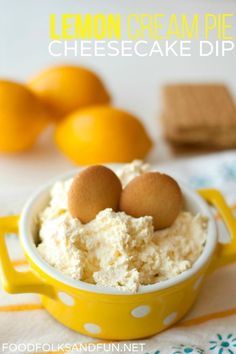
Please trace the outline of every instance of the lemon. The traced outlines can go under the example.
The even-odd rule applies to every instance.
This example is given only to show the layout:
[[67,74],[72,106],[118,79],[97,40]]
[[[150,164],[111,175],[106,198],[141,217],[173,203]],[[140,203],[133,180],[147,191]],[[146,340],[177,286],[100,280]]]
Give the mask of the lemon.
[[126,112],[107,106],[97,106],[77,111],[73,113],[60,122],[55,131],[55,140],[57,145],[67,157],[77,164],[91,164],[109,162],[129,162],[136,158],[143,159],[146,155],[151,147],[152,143],[141,122],[134,116]]
[[48,122],[48,115],[40,100],[27,88],[21,84],[9,81],[0,80],[0,152],[5,152],[10,153],[19,152],[27,149],[32,146],[41,132]]
[[64,116],[79,108],[91,105],[109,103],[110,97],[101,80],[96,74],[89,70],[81,67],[73,66],[54,66],[56,67],[51,67],[43,71],[30,80],[28,84],[33,91],[40,97],[50,110],[56,120]]

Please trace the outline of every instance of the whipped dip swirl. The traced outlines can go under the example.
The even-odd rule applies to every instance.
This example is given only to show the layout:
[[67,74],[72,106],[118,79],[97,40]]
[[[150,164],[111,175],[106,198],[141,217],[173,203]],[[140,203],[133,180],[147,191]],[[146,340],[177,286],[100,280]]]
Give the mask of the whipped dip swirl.
[[[128,215],[123,212],[115,212],[111,209],[105,209],[98,213],[95,219],[86,224],[82,224],[78,219],[72,217],[68,211],[67,196],[73,179],[56,182],[50,191],[50,200],[47,206],[39,215],[39,236],[40,242],[37,248],[43,259],[62,273],[72,278],[105,287],[110,287],[134,293],[138,291],[140,285],[153,284],[174,277],[190,268],[202,252],[206,240],[207,228],[207,218],[201,215],[193,215],[189,212],[182,211],[172,225],[168,228],[154,232],[152,218],[151,216],[135,218]],[[124,186],[135,177],[150,170],[149,166],[139,161],[133,161],[116,172]]]

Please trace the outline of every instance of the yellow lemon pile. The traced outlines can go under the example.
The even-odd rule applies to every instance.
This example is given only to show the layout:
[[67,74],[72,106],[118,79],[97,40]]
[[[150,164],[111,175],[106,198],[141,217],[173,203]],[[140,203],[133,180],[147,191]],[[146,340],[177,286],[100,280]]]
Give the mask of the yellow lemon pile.
[[56,66],[43,71],[28,82],[26,86],[8,81],[0,81],[0,152],[17,152],[22,151],[32,146],[43,129],[51,122],[55,122],[55,141],[60,150],[76,164],[90,164],[106,162],[127,162],[137,158],[143,159],[151,148],[152,143],[141,122],[135,117],[128,113],[109,106],[110,96],[100,78],[90,70],[74,66]]
[[42,100],[49,109],[55,119],[61,119],[66,115],[77,109],[92,105],[109,103],[110,97],[103,84],[100,78],[91,71],[84,68],[73,66],[60,66],[47,69],[43,71],[29,81],[28,85]]
[[62,151],[74,162],[80,164],[90,164],[106,162],[128,162],[136,158],[144,158],[151,146],[151,141],[145,131],[144,127],[138,119],[131,115],[123,111],[107,106],[100,106],[96,107],[92,106],[82,110],[75,111],[59,124],[56,129],[55,138],[57,144]]
[[32,146],[41,132],[47,124],[49,118],[46,110],[36,95],[26,87],[20,84],[8,81],[0,80],[0,152],[12,153],[26,150]]

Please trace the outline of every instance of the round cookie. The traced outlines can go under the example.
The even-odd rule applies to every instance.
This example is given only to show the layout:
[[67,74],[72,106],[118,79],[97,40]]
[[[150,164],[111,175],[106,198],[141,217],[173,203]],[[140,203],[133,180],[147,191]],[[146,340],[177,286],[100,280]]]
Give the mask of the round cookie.
[[181,189],[175,180],[168,175],[155,172],[149,172],[135,178],[126,186],[122,192],[120,202],[120,210],[121,210],[134,217],[139,217],[147,215],[152,216],[155,230],[162,229],[170,226],[174,221],[178,215],[182,207],[183,202]]
[[105,166],[95,165],[87,168],[80,172],[74,179],[68,194],[68,207],[72,216],[78,218],[82,223],[86,223],[95,218],[98,213],[106,208],[111,208],[115,211],[118,210],[120,196],[122,189],[121,182],[114,172]]

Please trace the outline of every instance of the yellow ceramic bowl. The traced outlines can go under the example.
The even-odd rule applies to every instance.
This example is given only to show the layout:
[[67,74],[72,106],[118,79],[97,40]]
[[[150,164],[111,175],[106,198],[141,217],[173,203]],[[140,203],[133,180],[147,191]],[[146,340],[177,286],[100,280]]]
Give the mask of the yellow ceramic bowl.
[[[141,286],[137,294],[124,293],[114,289],[104,288],[70,279],[46,263],[38,254],[35,244],[37,233],[36,216],[44,208],[48,201],[51,182],[33,195],[26,204],[20,217],[14,216],[0,218],[0,276],[2,284],[5,290],[11,293],[39,293],[43,304],[47,311],[60,322],[74,330],[93,337],[116,340],[142,338],[155,334],[169,327],[181,319],[188,311],[196,300],[203,280],[208,272],[219,266],[236,260],[236,222],[229,208],[226,204],[221,194],[216,190],[203,190],[196,192],[181,184],[185,200],[185,208],[195,214],[200,213],[209,217],[209,225],[206,244],[203,252],[192,268],[172,279],[166,280],[156,284],[147,286]],[[15,270],[12,265],[7,252],[3,234],[11,232],[17,232],[18,228],[21,243],[30,266],[29,270],[23,273]],[[231,243],[223,246],[218,243],[216,224],[206,201],[217,207],[231,234]],[[57,179],[64,179],[73,176],[75,171],[71,173]]]

